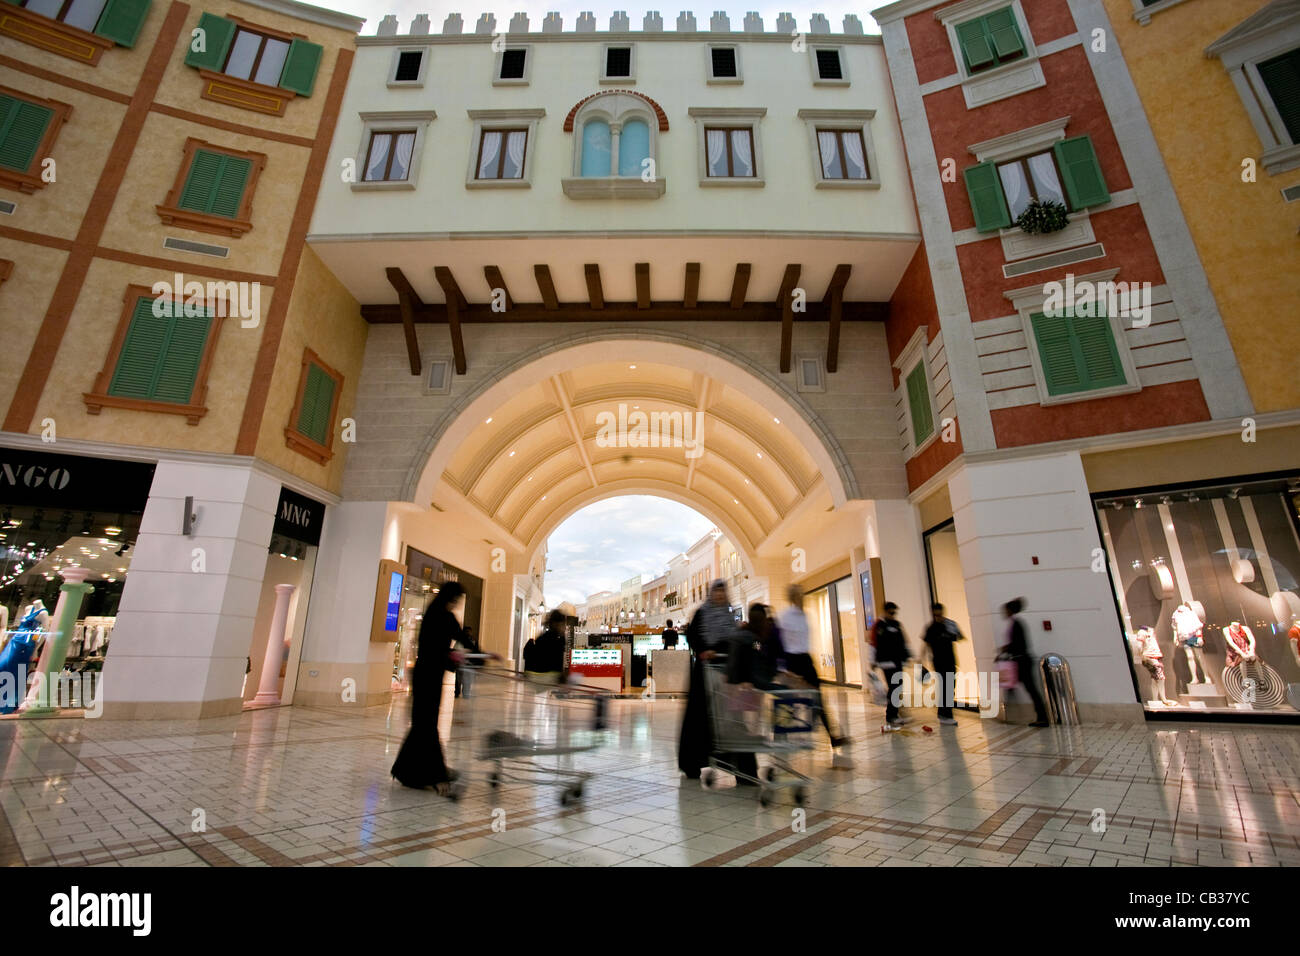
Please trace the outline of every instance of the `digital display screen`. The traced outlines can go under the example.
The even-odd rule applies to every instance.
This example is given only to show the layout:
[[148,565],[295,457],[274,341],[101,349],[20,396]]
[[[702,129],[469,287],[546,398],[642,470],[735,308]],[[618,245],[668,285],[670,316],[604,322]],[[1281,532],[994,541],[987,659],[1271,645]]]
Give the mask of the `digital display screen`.
[[396,632],[398,628],[399,613],[404,581],[404,573],[393,571],[391,575],[386,608],[384,631],[389,632]]

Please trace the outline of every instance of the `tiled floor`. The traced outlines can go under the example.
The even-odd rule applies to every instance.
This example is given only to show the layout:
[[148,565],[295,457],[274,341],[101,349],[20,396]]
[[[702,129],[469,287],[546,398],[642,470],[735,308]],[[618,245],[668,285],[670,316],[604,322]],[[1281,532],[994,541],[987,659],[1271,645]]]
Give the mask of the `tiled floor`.
[[[494,791],[474,772],[459,803],[392,784],[388,771],[407,724],[405,703],[360,714],[284,707],[202,722],[117,722],[77,719],[0,721],[0,863],[7,865],[715,866],[1044,865],[1058,866],[1291,865],[1300,861],[1300,729],[1224,725],[1106,725],[1036,730],[962,715],[958,727],[944,727],[920,711],[902,733],[879,735],[880,709],[842,691],[834,704],[854,734],[853,769],[834,768],[823,737],[807,760],[814,783],[802,810],[787,791],[763,809],[753,788],[707,791],[677,774],[675,754],[682,701],[611,701],[610,730],[596,739],[604,746],[566,758],[574,769],[592,773],[581,806],[563,807],[555,787],[509,783]],[[487,770],[471,759],[471,743],[496,726],[544,739],[554,735],[560,710],[583,720],[586,707],[554,704],[512,688],[483,694],[444,717],[451,764],[463,770]]]

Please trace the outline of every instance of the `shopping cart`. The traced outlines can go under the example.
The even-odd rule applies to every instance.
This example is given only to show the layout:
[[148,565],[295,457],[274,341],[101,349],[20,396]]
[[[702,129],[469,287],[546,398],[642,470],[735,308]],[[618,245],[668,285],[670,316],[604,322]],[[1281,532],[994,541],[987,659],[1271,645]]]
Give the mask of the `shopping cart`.
[[592,773],[572,767],[572,756],[589,752],[607,743],[612,735],[608,733],[603,689],[531,680],[510,671],[480,665],[489,655],[467,654],[461,667],[462,693],[456,708],[456,723],[464,722],[474,762],[488,766],[471,771],[471,779],[482,777],[492,790],[511,783],[557,786],[561,788],[560,802],[566,806],[581,801]]
[[[706,693],[713,735],[713,753],[701,778],[706,787],[713,788],[718,782],[717,772],[722,771],[759,785],[759,803],[765,807],[771,802],[773,790],[791,789],[795,802],[800,805],[806,800],[811,778],[791,764],[799,755],[812,749],[818,702],[815,690],[807,687],[786,687],[760,690],[747,685],[729,683],[724,666],[706,665],[704,669]],[[768,760],[756,777],[750,776],[729,760],[728,756],[743,753],[764,754]]]

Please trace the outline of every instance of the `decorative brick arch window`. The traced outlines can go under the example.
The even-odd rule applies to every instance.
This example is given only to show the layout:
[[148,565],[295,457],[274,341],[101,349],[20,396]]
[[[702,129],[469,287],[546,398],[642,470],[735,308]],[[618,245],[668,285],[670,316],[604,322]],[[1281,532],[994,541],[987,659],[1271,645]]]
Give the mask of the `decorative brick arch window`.
[[590,96],[576,104],[565,119],[564,131],[574,133],[574,152],[572,176],[562,181],[565,194],[574,199],[612,198],[657,198],[665,192],[666,180],[658,174],[658,135],[669,128],[666,115],[656,102],[643,94],[629,90],[612,90]]

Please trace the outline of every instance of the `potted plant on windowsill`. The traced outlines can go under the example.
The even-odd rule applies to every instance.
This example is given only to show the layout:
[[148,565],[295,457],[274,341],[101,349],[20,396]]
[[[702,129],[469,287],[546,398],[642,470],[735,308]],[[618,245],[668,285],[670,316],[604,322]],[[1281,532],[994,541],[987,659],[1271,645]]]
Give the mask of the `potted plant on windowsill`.
[[1064,205],[1053,200],[1032,200],[1014,222],[1025,233],[1031,235],[1045,235],[1057,232],[1065,228],[1069,223],[1068,211]]

